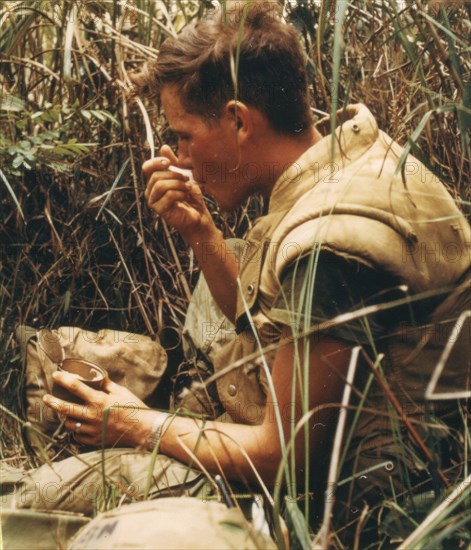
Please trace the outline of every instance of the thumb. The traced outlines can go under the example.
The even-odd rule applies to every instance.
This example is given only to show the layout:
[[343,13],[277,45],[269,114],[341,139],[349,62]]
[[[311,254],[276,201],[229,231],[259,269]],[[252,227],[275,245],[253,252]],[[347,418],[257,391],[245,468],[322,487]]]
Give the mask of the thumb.
[[160,150],[160,155],[169,159],[172,164],[176,164],[178,163],[178,159],[177,157],[169,145],[163,145]]

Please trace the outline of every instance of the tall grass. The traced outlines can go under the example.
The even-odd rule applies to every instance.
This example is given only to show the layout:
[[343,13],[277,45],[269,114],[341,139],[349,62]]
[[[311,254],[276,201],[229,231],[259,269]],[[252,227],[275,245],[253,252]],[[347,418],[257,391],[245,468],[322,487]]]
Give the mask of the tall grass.
[[[156,55],[159,44],[167,35],[175,35],[186,22],[199,14],[204,6],[200,1],[183,1],[180,8],[173,2],[144,1],[125,3],[116,0],[108,2],[5,2],[1,4],[0,57],[0,101],[0,189],[3,215],[0,224],[2,275],[1,349],[7,352],[4,370],[10,372],[15,353],[11,332],[20,322],[38,326],[78,325],[91,328],[107,327],[154,334],[164,326],[181,326],[188,298],[188,288],[194,284],[197,273],[192,257],[187,254],[178,235],[164,230],[161,221],[154,219],[143,200],[144,182],[139,169],[150,153],[141,111],[128,100],[129,81],[128,74]],[[149,105],[147,115],[154,129],[157,145],[167,138],[155,105]],[[216,216],[229,234],[234,232],[238,224],[250,224],[248,214],[244,211],[239,218],[228,219]],[[17,409],[18,397],[9,391],[6,398],[9,405]]]
[[[108,327],[155,335],[163,326],[181,327],[189,295],[197,276],[197,268],[179,236],[154,219],[143,201],[144,182],[139,169],[151,149],[144,121],[148,120],[153,130],[156,147],[172,140],[154,104],[137,105],[128,99],[129,73],[157,54],[160,42],[211,9],[211,2],[194,0],[148,0],[67,2],[49,1],[0,3],[0,197],[2,212],[0,223],[0,350],[3,359],[0,368],[3,405],[14,413],[22,413],[22,381],[19,351],[12,335],[17,324],[40,326],[77,325],[93,329]],[[469,213],[471,89],[469,43],[469,3],[379,0],[299,0],[283,2],[285,18],[295,25],[306,48],[311,81],[314,112],[333,112],[347,103],[364,101],[376,116],[380,127],[410,150],[441,177]],[[233,216],[222,216],[210,202],[214,216],[227,235],[243,236],[261,209],[253,202]],[[0,457],[25,460],[18,422],[8,415],[2,425]],[[309,543],[309,510],[301,517],[293,506],[293,537],[305,548]],[[300,364],[296,372],[307,381],[308,370]],[[446,542],[447,526],[440,524],[440,534]],[[459,527],[461,507],[451,525]],[[297,473],[291,463],[287,470],[294,479]],[[308,493],[308,471],[304,482]]]
[[[335,126],[335,110],[347,103],[364,102],[373,112],[381,128],[406,146],[398,170],[410,170],[404,163],[411,151],[445,182],[465,211],[469,213],[470,150],[469,117],[471,104],[469,95],[471,60],[466,36],[469,32],[469,5],[442,2],[431,5],[419,2],[394,2],[344,2],[296,3],[289,16],[304,38],[311,61],[314,104],[316,110],[330,112]],[[447,506],[447,497],[440,506],[444,491],[437,487],[436,498],[419,502],[404,508],[404,497],[383,503],[384,509],[396,510],[388,518],[395,517],[396,528],[390,520],[384,523],[384,534],[400,539],[401,524],[410,530],[428,509],[440,505],[435,521],[417,529],[417,534],[411,538],[415,547],[430,547],[451,544],[464,544],[468,539],[464,526],[469,519],[469,502],[452,517],[453,506]],[[332,460],[339,459],[331,466],[324,523],[314,540],[315,547],[341,546],[345,543],[331,529],[332,488],[349,483],[349,479],[337,479],[348,452],[352,453],[351,440],[354,424],[345,431],[341,455],[332,454]],[[390,426],[401,449],[401,430],[408,420],[401,416],[400,406],[390,394]],[[301,314],[310,317],[310,293],[315,285],[317,265],[313,260],[305,286],[305,305]],[[353,423],[364,406],[373,378],[372,374],[364,386],[356,389],[361,395],[353,417]],[[412,487],[406,471],[401,474],[405,493],[413,501],[418,490]],[[355,539],[349,541],[352,547],[358,547],[361,530],[371,512],[364,508]],[[379,357],[373,371],[388,392],[387,382],[379,369],[383,360]],[[308,370],[304,364],[296,364],[297,368],[307,380]],[[304,481],[304,501],[309,502],[309,483]],[[462,437],[463,460],[466,460],[467,441]],[[306,530],[308,526],[308,506],[304,504]],[[465,434],[469,420],[465,417],[462,422]],[[429,463],[441,459],[429,455]],[[305,430],[309,419],[304,416]],[[418,463],[425,458],[416,456]]]

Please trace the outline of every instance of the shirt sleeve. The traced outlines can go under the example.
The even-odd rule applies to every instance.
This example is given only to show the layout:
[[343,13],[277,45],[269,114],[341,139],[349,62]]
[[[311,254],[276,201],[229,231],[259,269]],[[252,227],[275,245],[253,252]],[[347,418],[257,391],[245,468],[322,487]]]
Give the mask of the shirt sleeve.
[[[301,332],[314,325],[329,321],[341,314],[355,311],[363,307],[389,301],[404,295],[399,289],[398,281],[386,273],[371,268],[359,262],[342,257],[325,250],[315,251],[297,261],[283,274],[279,292],[268,315],[271,320],[278,324],[291,326],[294,331]],[[381,312],[340,324],[332,323],[323,333],[349,342],[361,344],[372,344],[375,339],[384,335],[386,330],[396,318],[398,313]]]

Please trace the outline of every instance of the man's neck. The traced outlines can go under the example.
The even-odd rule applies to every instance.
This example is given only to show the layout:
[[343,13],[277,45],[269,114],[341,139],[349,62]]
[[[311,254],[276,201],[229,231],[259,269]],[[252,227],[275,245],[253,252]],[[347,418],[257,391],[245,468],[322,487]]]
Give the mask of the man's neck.
[[279,134],[265,137],[263,140],[271,146],[265,146],[264,154],[262,155],[263,161],[262,169],[263,173],[263,184],[260,189],[260,193],[268,199],[276,182],[287,167],[295,163],[300,156],[317,142],[322,139],[322,135],[316,130],[314,126],[311,127],[295,138],[280,136]]

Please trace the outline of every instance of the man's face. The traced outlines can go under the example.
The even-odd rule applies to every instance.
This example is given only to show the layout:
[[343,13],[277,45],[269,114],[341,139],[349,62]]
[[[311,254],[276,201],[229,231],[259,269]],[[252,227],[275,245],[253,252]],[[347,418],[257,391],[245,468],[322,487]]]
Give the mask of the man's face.
[[164,111],[171,130],[175,133],[178,139],[178,157],[180,167],[192,169],[194,178],[201,186],[204,192],[214,197],[222,210],[231,210],[243,203],[253,190],[248,181],[242,181],[241,175],[242,154],[238,143],[237,124],[233,116],[224,112],[220,119],[210,125],[199,115],[188,113],[180,100],[178,89],[174,86],[169,85],[162,88],[161,100]]

